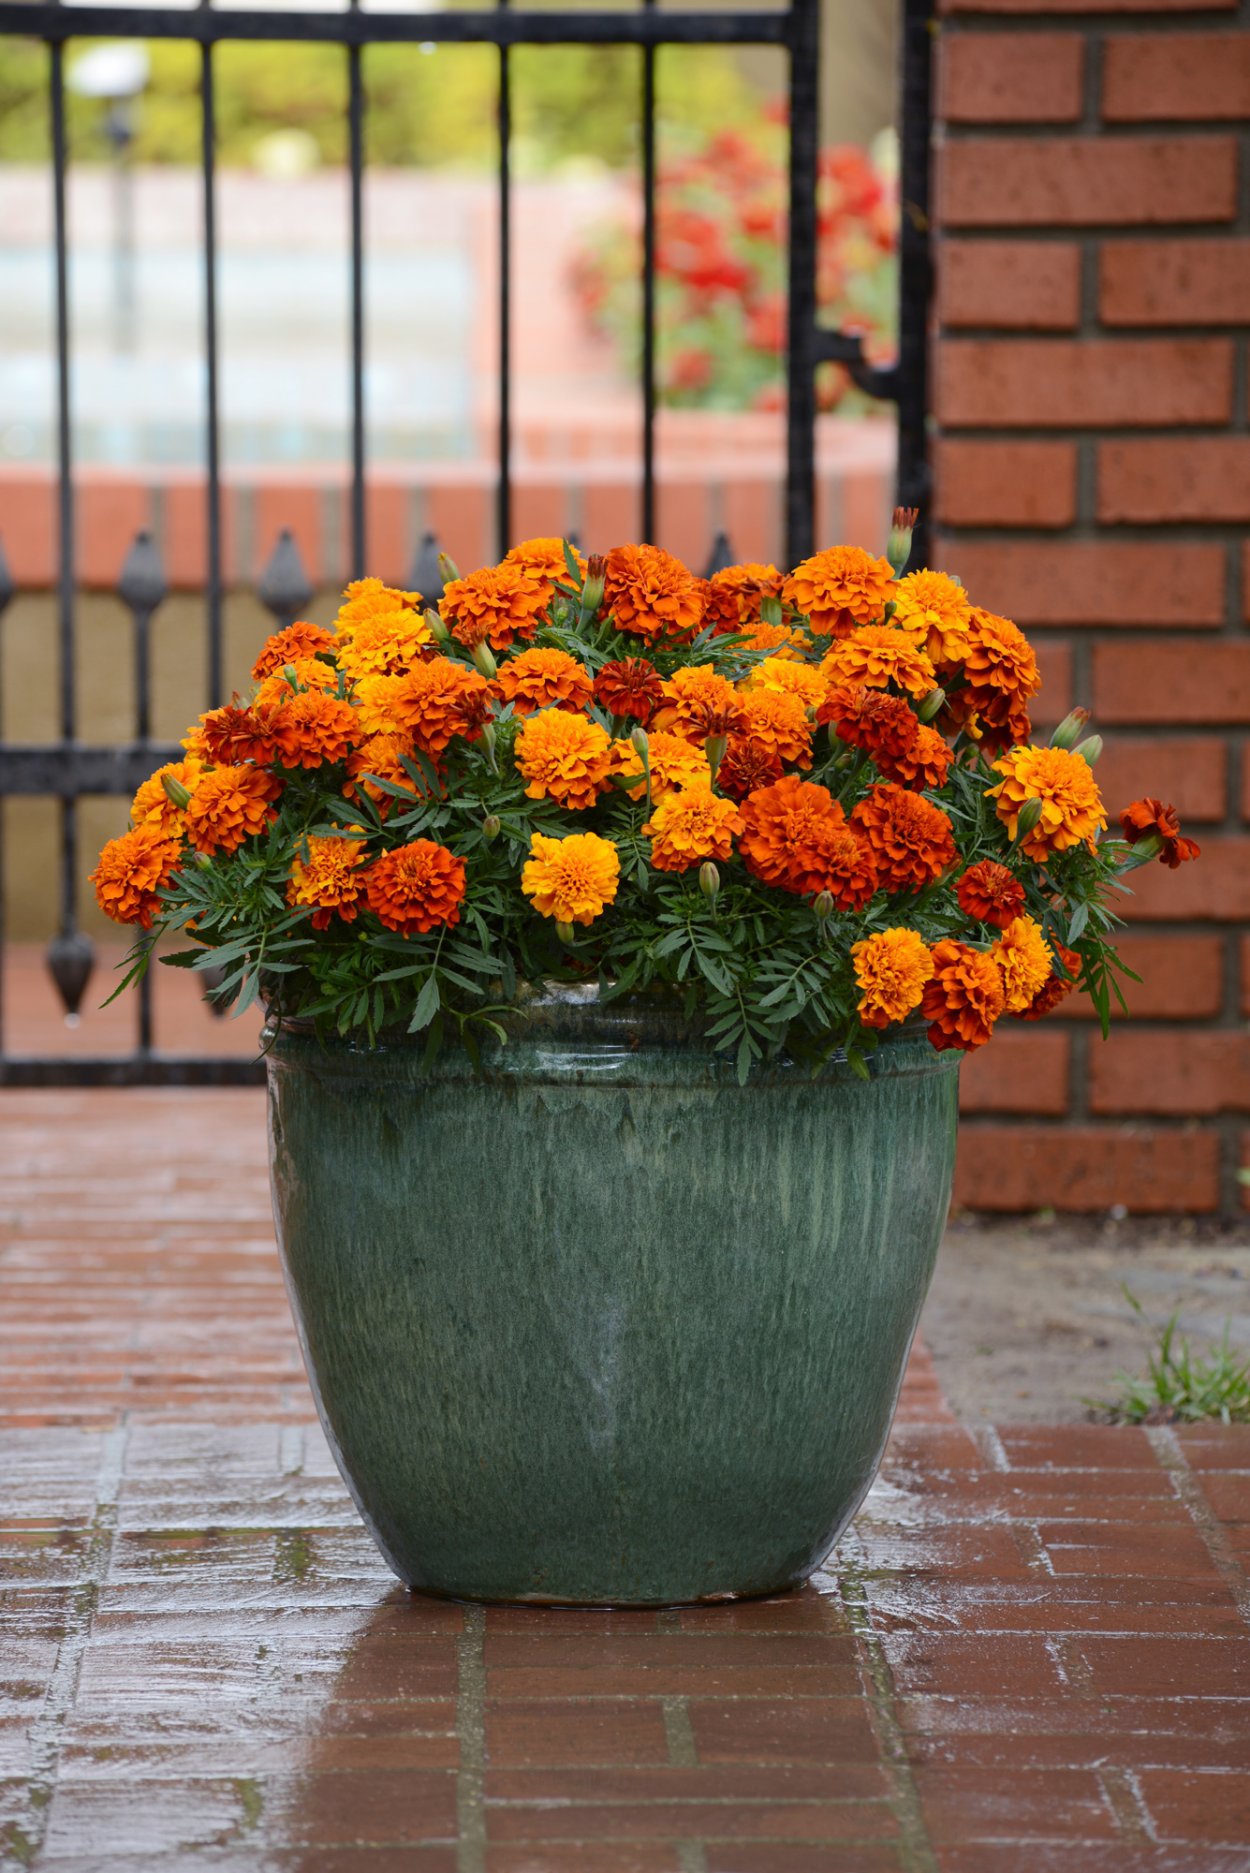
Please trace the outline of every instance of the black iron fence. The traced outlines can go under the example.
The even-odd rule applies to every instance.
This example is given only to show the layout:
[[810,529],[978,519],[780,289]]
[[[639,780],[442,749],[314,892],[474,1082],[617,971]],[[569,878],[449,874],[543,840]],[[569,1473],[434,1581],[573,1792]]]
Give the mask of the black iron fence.
[[[94,947],[77,922],[84,856],[80,849],[78,803],[85,795],[129,796],[157,765],[179,758],[181,749],[151,739],[149,627],[167,592],[156,542],[140,533],[126,557],[117,590],[133,621],[136,733],[128,744],[95,747],[81,743],[75,669],[76,555],[66,192],[65,47],[72,38],[178,39],[200,47],[203,330],[205,374],[206,708],[224,700],[222,487],[220,453],[214,49],[220,41],[320,41],[342,45],[346,61],[349,186],[351,457],[349,554],[353,577],[367,567],[363,187],[366,102],[361,65],[363,47],[383,43],[476,44],[497,48],[499,314],[496,532],[501,554],[510,541],[512,481],[512,274],[510,53],[518,45],[590,44],[639,47],[641,57],[642,304],[640,538],[654,538],[656,498],[656,61],[664,46],[775,47],[787,55],[790,124],[785,526],[785,560],[792,565],[813,549],[817,369],[826,360],[843,364],[862,391],[897,407],[897,499],[927,510],[927,321],[930,285],[929,204],[931,56],[935,0],[902,0],[900,271],[897,358],[885,368],[867,362],[857,335],[822,328],[817,316],[816,271],[819,122],[820,0],[794,0],[779,10],[663,11],[648,0],[636,11],[528,11],[499,0],[497,11],[367,12],[354,0],[345,12],[225,9],[61,4],[61,0],[0,0],[0,35],[40,39],[47,45],[54,245],[57,441],[59,740],[35,746],[0,742],[0,809],[8,796],[45,797],[59,801],[59,931],[48,946],[47,962],[66,1011],[77,1011],[94,967]],[[135,1047],[129,1055],[96,1059],[18,1056],[6,1050],[0,989],[0,1084],[242,1083],[259,1076],[255,1063],[229,1058],[176,1057],[156,1051],[150,983],[139,993]],[[313,595],[293,539],[281,537],[258,585],[259,595],[279,623],[292,622]],[[427,533],[417,551],[411,582],[430,598],[441,593],[437,541]],[[15,594],[0,549],[0,617]],[[708,570],[730,563],[731,543],[718,536]],[[3,853],[0,849],[0,956],[4,940]]]

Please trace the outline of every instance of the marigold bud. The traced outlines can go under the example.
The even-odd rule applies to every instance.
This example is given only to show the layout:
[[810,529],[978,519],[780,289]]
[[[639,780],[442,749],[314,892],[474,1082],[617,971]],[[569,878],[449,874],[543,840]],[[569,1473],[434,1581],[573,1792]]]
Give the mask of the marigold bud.
[[710,899],[714,899],[719,891],[721,882],[719,870],[715,863],[709,860],[702,864],[699,874],[699,883],[701,891]]
[[634,727],[629,736],[630,744],[644,761],[648,760],[649,740],[646,730],[639,725]]
[[1017,817],[1016,842],[1022,841],[1035,829],[1041,817],[1043,809],[1042,801],[1034,796],[1024,802]]
[[813,902],[813,909],[817,917],[823,921],[827,920],[833,913],[836,907],[832,894],[827,890],[822,890],[815,898]]
[[491,842],[498,836],[501,830],[501,821],[498,815],[493,813],[486,816],[482,825],[482,833],[485,840]]
[[1103,750],[1104,744],[1102,736],[1095,734],[1088,737],[1077,745],[1074,752],[1081,757],[1093,768]]
[[557,921],[555,925],[556,934],[560,942],[566,944],[571,944],[575,938],[575,933],[573,927],[569,922]]
[[438,557],[439,572],[445,586],[446,585],[461,578],[461,573],[455,561],[445,552],[439,552]]
[[484,640],[473,646],[471,654],[473,663],[480,673],[489,680],[497,675],[498,666],[489,646]]
[[194,857],[194,861],[197,867],[202,870],[206,870],[211,869],[212,865],[211,857],[207,853],[201,852],[197,852]]
[[589,613],[597,612],[602,604],[604,595],[606,563],[604,556],[596,554],[591,555],[587,563],[587,572],[581,596],[582,610]]
[[1055,729],[1050,739],[1050,746],[1063,749],[1071,749],[1086,725],[1091,719],[1090,712],[1082,707],[1077,707],[1070,711]]
[[451,633],[437,612],[433,607],[428,607],[425,613],[425,621],[435,641],[440,644],[445,644],[451,640]]
[[914,507],[895,507],[893,514],[886,554],[896,577],[901,576],[910,556],[914,529],[919,517],[919,510]]
[[916,712],[920,721],[927,724],[933,721],[942,708],[946,700],[946,690],[941,687],[935,687],[918,704]]
[[189,789],[172,775],[164,774],[161,778],[163,789],[169,799],[180,811],[185,810],[190,803],[192,795]]
[[714,779],[718,773],[728,745],[728,737],[724,734],[718,734],[707,738],[704,745],[711,774]]

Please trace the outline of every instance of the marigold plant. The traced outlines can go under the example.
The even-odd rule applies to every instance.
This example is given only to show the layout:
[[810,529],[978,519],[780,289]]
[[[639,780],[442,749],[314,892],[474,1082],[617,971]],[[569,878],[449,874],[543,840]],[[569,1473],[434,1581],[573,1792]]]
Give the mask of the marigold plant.
[[127,981],[144,971],[161,937],[179,938],[171,964],[217,970],[221,999],[373,1042],[396,1029],[428,1033],[429,1044],[507,1042],[509,1011],[539,982],[596,982],[601,999],[663,994],[748,1076],[755,1065],[783,1054],[818,1067],[839,1052],[863,1075],[883,1032],[906,1021],[940,1050],[981,1047],[1001,1021],[1041,1019],[1079,985],[1091,995],[1105,1030],[1119,990],[1113,902],[1125,874],[1153,859],[1173,868],[1198,856],[1170,805],[1150,795],[1110,817],[1099,793],[1087,713],[1075,709],[1048,739],[1031,729],[1037,661],[1015,624],[977,606],[953,576],[923,567],[908,573],[908,518],[898,515],[886,557],[836,546],[787,574],[754,564],[701,580],[660,548],[629,544],[587,560],[553,539],[521,542],[500,565],[450,579],[440,608],[373,578],[349,586],[332,628],[298,621],[258,648],[252,692],[206,714],[185,737],[186,758],[161,766],[134,796],[129,828],[107,846],[92,877],[104,912],[137,931]]

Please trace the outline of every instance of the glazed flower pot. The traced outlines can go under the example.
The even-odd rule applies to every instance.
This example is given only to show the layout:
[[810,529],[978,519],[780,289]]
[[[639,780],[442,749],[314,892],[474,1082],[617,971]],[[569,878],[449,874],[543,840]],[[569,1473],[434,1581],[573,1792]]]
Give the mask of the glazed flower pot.
[[485,1601],[657,1605],[772,1592],[801,1582],[827,1556],[867,1491],[880,1460],[947,1209],[955,1146],[958,1053],[935,1054],[921,1032],[885,1039],[865,1084],[838,1060],[818,1074],[787,1062],[757,1073],[746,1087],[664,1008],[608,1005],[576,989],[535,1001],[479,1070],[449,1049],[428,1066],[417,1041],[370,1049],[283,1028],[268,1053],[274,1210],[295,1314],[322,1423],[355,1501],[391,1567],[412,1589]]

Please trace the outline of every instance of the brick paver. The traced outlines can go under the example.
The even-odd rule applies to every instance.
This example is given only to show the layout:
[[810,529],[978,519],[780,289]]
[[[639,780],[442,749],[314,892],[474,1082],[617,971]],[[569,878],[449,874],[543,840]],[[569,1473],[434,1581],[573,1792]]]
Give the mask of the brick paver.
[[312,1873],[1044,1873],[1247,1873],[1250,1849],[1250,1431],[959,1426],[945,1407],[926,1356],[916,1355],[884,1475],[830,1569],[804,1591],[771,1601],[653,1613],[461,1608],[406,1596],[364,1535],[316,1426],[288,1316],[268,1218],[261,1097],[250,1092],[3,1094],[0,1105],[5,1174],[0,1234],[0,1860],[80,1873],[142,1866]]

